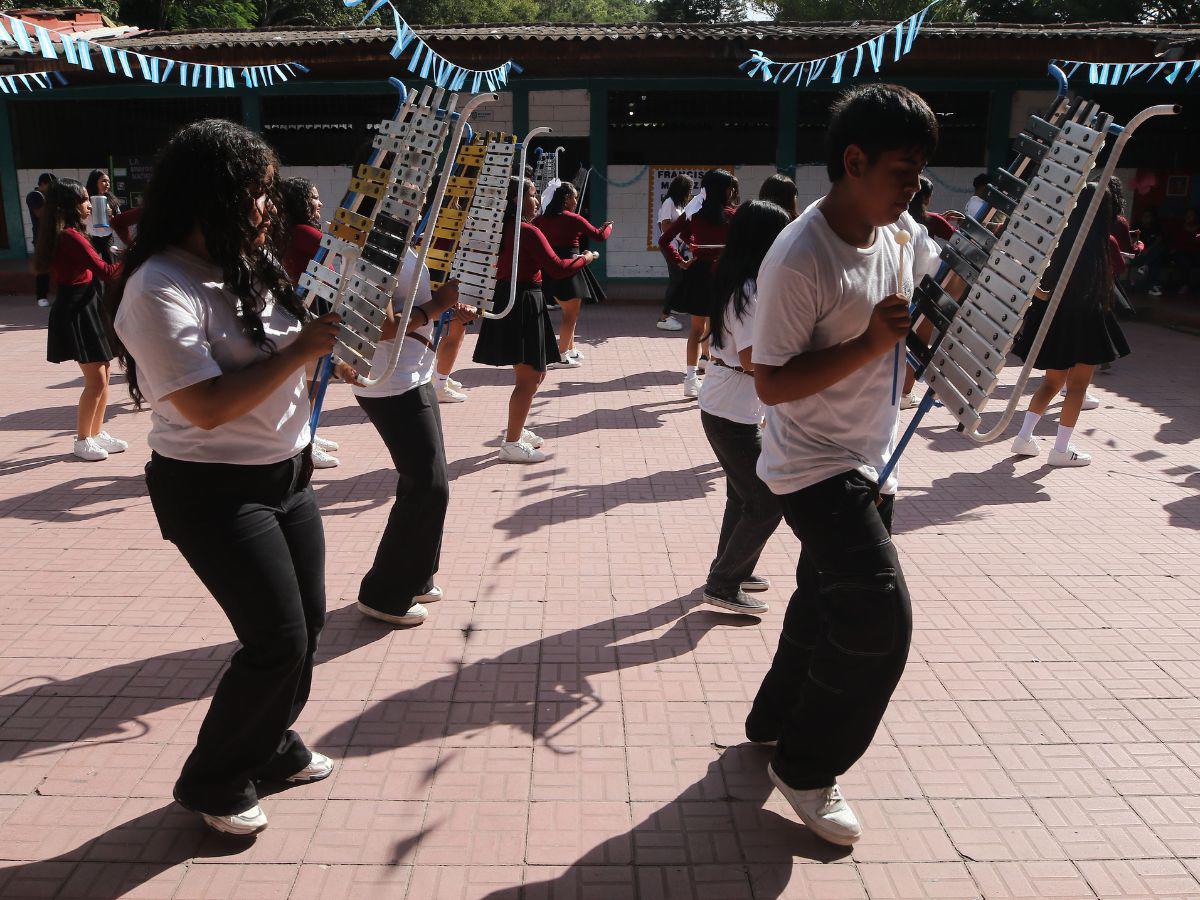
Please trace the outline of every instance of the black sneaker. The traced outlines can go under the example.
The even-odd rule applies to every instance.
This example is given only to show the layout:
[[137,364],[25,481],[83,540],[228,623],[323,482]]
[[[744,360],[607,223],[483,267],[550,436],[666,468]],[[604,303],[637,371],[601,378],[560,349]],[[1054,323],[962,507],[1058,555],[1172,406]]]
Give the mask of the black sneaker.
[[705,602],[729,611],[737,613],[756,616],[769,611],[769,605],[764,601],[751,597],[740,589],[731,595],[716,592],[706,587],[703,596]]
[[771,582],[765,577],[756,575],[752,575],[741,583],[741,590],[747,592],[761,592],[769,590],[771,586]]

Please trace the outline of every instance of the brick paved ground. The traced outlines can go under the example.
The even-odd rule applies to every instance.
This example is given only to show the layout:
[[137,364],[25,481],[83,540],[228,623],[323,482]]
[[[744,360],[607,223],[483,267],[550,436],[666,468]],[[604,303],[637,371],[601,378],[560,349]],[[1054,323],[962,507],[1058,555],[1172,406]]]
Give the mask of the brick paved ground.
[[722,507],[722,477],[678,382],[682,338],[652,330],[653,310],[614,306],[584,312],[585,368],[552,374],[532,417],[554,455],[541,467],[500,467],[492,459],[506,395],[503,373],[465,366],[471,402],[444,410],[454,483],[442,577],[447,599],[421,629],[395,632],[365,620],[349,605],[389,507],[392,479],[383,447],[343,389],[335,392],[326,433],[342,442],[343,467],[316,476],[327,531],[331,615],[302,732],[339,764],[334,778],[266,799],[272,827],[249,846],[216,838],[170,802],[170,786],[233,644],[227,624],[172,548],[159,540],[140,476],[148,418],[118,403],[110,429],[133,443],[125,456],[93,465],[65,457],[79,383],[77,372],[43,362],[45,312],[9,301],[0,310],[7,378],[0,413],[0,893],[4,897],[472,898],[738,900],[745,898],[1200,897],[1200,473],[1194,440],[1200,420],[1197,338],[1142,326],[1129,328],[1136,355],[1098,382],[1102,408],[1084,415],[1079,442],[1097,455],[1090,470],[1055,470],[1007,456],[1007,442],[978,449],[952,432],[943,413],[924,429],[905,469],[897,539],[915,600],[917,630],[909,668],[874,748],[843,780],[868,830],[851,856],[814,841],[767,784],[763,751],[742,745],[741,721],[775,642],[797,546],[789,534],[776,536],[763,561],[774,609],[760,623],[714,613],[696,603]]

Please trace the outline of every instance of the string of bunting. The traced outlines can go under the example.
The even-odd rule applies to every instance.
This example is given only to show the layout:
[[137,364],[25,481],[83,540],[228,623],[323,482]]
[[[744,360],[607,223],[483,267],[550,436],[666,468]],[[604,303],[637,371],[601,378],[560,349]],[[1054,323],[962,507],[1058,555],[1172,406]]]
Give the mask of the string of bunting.
[[[511,74],[521,72],[522,68],[511,60],[489,70],[474,70],[463,67],[449,61],[433,50],[421,37],[416,34],[400,14],[391,0],[374,0],[360,24],[385,7],[391,8],[397,36],[389,55],[397,59],[411,50],[412,55],[406,68],[423,80],[432,81],[436,86],[454,91],[468,90],[472,93],[489,92],[495,91],[507,84]],[[342,0],[346,8],[353,8],[362,4],[365,0]]]
[[1054,64],[1060,67],[1070,79],[1082,70],[1086,71],[1090,85],[1121,86],[1135,79],[1149,83],[1161,75],[1163,81],[1170,85],[1190,83],[1200,71],[1200,59],[1163,62],[1102,63],[1072,60],[1055,60]]
[[310,71],[297,62],[240,67],[236,72],[233,67],[177,61],[112,47],[66,32],[52,32],[40,25],[5,14],[0,14],[0,44],[16,48],[20,52],[58,61],[61,56],[70,65],[90,72],[103,67],[109,74],[141,79],[156,84],[165,84],[176,79],[181,86],[210,89],[235,88],[239,79],[248,87],[254,88],[287,80],[292,76]]
[[[891,60],[898,61],[910,52],[930,10],[939,0],[934,0],[925,7],[881,34],[846,50],[826,57],[789,63],[771,60],[758,50],[751,50],[752,57],[739,66],[748,76],[779,85],[794,83],[801,86],[807,86],[827,75],[832,83],[839,84],[845,79],[858,77],[865,63],[869,63],[873,72],[878,74],[887,54],[888,40],[892,39]],[[848,62],[852,63],[852,71],[846,72]]]
[[20,93],[22,89],[30,91],[41,89],[48,89],[68,84],[67,79],[60,73],[56,71],[38,72],[19,73],[0,76],[0,94],[15,94]]

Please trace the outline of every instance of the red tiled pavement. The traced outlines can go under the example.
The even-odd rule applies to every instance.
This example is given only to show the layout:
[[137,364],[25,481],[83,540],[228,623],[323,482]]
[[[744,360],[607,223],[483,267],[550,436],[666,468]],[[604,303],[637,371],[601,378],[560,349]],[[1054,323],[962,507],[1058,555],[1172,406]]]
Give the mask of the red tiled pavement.
[[328,541],[330,618],[302,731],[339,764],[331,780],[264,799],[272,826],[251,845],[222,841],[169,801],[170,789],[234,643],[228,625],[174,550],[159,539],[140,477],[149,417],[131,410],[118,383],[110,429],[132,442],[129,453],[95,465],[67,458],[79,373],[43,362],[45,312],[15,300],[0,307],[8,386],[0,408],[0,893],[4,897],[303,898],[745,900],[820,898],[1200,897],[1200,488],[1198,339],[1142,325],[1128,327],[1135,354],[1097,381],[1102,408],[1083,414],[1079,443],[1096,455],[1091,469],[1055,470],[1007,455],[1007,442],[976,448],[934,413],[906,461],[896,531],[916,609],[912,659],[872,750],[842,781],[868,830],[852,854],[815,841],[768,784],[763,750],[742,744],[741,719],[773,651],[798,545],[785,531],[770,543],[760,568],[775,581],[762,623],[720,614],[697,603],[723,503],[722,477],[678,382],[683,338],[654,330],[652,307],[587,308],[582,324],[585,367],[551,374],[532,415],[552,457],[540,467],[502,467],[493,460],[507,394],[505,373],[463,364],[470,402],[442,409],[453,481],[441,580],[447,596],[422,628],[398,632],[362,618],[351,605],[390,505],[393,480],[384,448],[344,389],[334,388],[323,433],[341,441],[342,468],[316,474]]

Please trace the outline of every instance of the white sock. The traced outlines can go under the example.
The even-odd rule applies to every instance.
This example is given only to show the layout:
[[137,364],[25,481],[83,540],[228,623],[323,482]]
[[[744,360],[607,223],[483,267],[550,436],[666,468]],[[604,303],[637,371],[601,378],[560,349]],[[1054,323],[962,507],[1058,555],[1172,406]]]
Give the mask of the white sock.
[[439,388],[445,388],[447,385],[447,381],[450,375],[444,375],[435,371],[436,387]]
[[1068,449],[1074,428],[1060,425],[1058,429],[1054,447],[1055,451],[1065,453]]
[[1031,412],[1026,412],[1024,418],[1018,437],[1023,440],[1028,440],[1032,438],[1034,430],[1042,415]]
[[686,378],[693,378],[696,374],[697,366],[693,365],[688,365],[686,368]]

